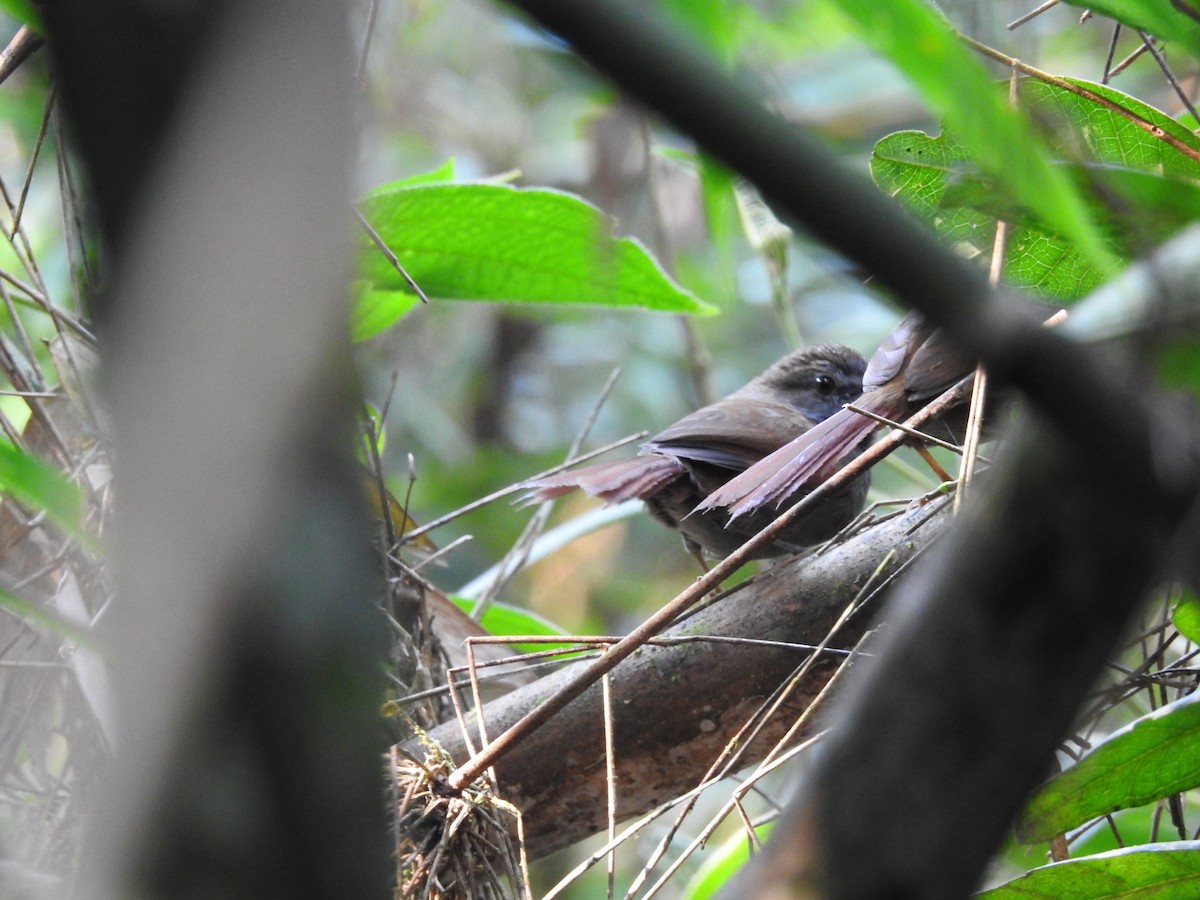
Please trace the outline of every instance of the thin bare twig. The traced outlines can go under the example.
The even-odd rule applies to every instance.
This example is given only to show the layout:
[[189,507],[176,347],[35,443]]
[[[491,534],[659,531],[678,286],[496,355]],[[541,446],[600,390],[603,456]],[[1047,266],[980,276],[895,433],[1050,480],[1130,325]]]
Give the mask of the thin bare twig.
[[371,0],[369,7],[367,20],[355,78],[356,85],[361,90],[365,83],[367,59],[375,28],[380,0]]
[[387,245],[379,234],[356,207],[352,207],[356,219],[367,235],[380,251],[385,258],[396,270],[410,287],[422,303],[429,304],[429,299],[417,283],[407,272],[396,255]]
[[646,437],[648,432],[642,431],[558,464],[531,477],[522,482],[510,485],[469,503],[426,524],[408,533],[407,540],[412,540],[446,524],[491,502],[524,490],[527,483],[556,474],[582,462],[590,460],[613,450]]
[[1059,0],[1048,0],[1031,11],[1021,16],[1006,25],[1007,30],[1013,30],[1030,21],[1058,4]]
[[1196,121],[1200,121],[1200,116],[1191,100],[1178,81],[1161,51],[1154,43],[1154,39],[1147,33],[1139,30],[1138,34],[1147,51],[1151,54],[1162,72],[1168,83],[1180,101]]
[[55,102],[57,84],[52,81],[45,105],[45,111],[34,144],[16,208],[13,212],[13,219],[8,237],[12,241],[20,230],[22,215],[32,180],[35,167],[50,123]]

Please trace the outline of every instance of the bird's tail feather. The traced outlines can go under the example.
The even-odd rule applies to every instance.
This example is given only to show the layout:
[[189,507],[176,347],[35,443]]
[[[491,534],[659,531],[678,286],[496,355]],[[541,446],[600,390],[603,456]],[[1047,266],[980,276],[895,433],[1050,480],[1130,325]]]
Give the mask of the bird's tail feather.
[[576,489],[580,489],[609,503],[616,503],[634,499],[642,499],[657,492],[684,474],[687,470],[679,459],[654,454],[598,464],[529,481],[523,486],[529,489],[518,501],[522,506],[549,500]]

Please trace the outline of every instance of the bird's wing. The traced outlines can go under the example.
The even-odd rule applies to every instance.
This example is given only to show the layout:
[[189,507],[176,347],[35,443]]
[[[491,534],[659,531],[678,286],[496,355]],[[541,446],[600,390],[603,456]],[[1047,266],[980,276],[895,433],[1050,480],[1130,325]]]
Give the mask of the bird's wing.
[[692,413],[653,437],[642,446],[642,453],[657,453],[685,460],[741,471],[800,434],[809,424],[808,420],[793,408],[783,403],[764,402],[760,397],[751,403],[730,397]]
[[[815,425],[709,494],[696,509],[701,510],[722,508],[728,510],[734,519],[768,505],[778,506],[800,490],[820,482],[829,477],[842,459],[867,437],[879,424],[874,420],[845,408]],[[889,402],[880,402],[878,394],[867,394],[854,404],[888,417],[896,415]]]

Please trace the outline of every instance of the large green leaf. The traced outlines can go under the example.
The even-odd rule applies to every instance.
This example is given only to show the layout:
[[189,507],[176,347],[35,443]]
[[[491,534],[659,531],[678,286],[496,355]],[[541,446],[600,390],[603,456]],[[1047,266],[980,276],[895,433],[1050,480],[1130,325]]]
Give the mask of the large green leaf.
[[[995,231],[996,209],[981,208],[977,197],[988,192],[982,187],[972,193],[966,184],[982,185],[982,179],[966,148],[945,136],[934,138],[914,130],[891,134],[877,142],[871,160],[871,174],[881,189],[893,195],[931,225],[939,235],[967,257],[990,254]],[[1032,224],[1034,219],[1025,209],[1005,210],[1012,227],[1006,247],[1004,278],[1008,283],[1062,299],[1077,298],[1097,287],[1103,278],[1068,241]],[[1014,221],[1014,214],[1019,214],[1021,221]]]
[[[1095,2],[1088,0],[1065,0],[1068,3],[1117,20],[1128,26],[1149,32],[1161,39],[1179,43],[1195,55],[1200,56],[1200,23],[1176,9],[1170,0],[1099,0]],[[1180,0],[1195,9],[1193,0]]]
[[[612,221],[599,210],[572,195],[546,189],[519,189],[497,184],[438,184],[375,190],[360,202],[361,213],[427,296],[450,299],[596,306],[707,314],[715,310],[673,282],[637,240],[612,236]],[[411,296],[406,281],[368,239],[363,239],[360,294],[355,312],[355,337],[362,339],[388,326],[403,312],[404,304],[386,295]]]
[[1200,694],[1194,694],[1161,708],[1119,731],[1073,766],[1049,781],[1034,795],[1017,825],[1017,839],[1027,842],[1046,840],[1093,818],[1122,809],[1143,805],[1173,794],[1200,786]]
[[[1103,224],[1104,234],[1120,259],[1129,259],[1200,217],[1200,141],[1178,123],[1153,108],[1108,87],[1078,80],[1064,80],[1064,84],[1026,83],[1021,99],[1054,134],[1053,140],[1063,157],[1081,162],[1057,167],[1089,201],[1092,220]],[[881,188],[896,196],[967,255],[989,253],[996,218],[1007,220],[1013,229],[1007,244],[1005,278],[1013,284],[1069,300],[1099,285],[1104,276],[1062,232],[980,167],[972,152],[948,133],[934,139],[919,132],[899,132],[878,142],[872,158],[872,173]]]
[[1166,114],[1112,87],[1080,79],[1064,78],[1057,84],[1032,79],[1023,82],[1020,101],[1030,107],[1041,120],[1055,127],[1059,152],[1064,158],[1075,159],[1083,156],[1093,161],[1181,178],[1200,179],[1200,138]]
[[1064,174],[1053,166],[1043,144],[1026,119],[1013,108],[981,63],[966,48],[934,7],[923,0],[832,0],[859,26],[867,41],[903,71],[984,172],[1010,192],[1016,202],[1034,212],[1053,231],[1064,236],[1092,269],[1105,279],[1119,267],[1090,214],[1084,199]]
[[1110,900],[1187,900],[1200,896],[1200,842],[1182,842],[1174,844],[1148,844],[1065,861],[1038,868],[1006,884],[977,895],[978,900]]

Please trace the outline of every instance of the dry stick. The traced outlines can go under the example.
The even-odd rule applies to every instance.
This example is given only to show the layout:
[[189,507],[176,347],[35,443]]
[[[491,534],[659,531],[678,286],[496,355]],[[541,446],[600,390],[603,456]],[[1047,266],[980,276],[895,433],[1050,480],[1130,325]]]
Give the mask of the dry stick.
[[924,432],[866,408],[858,406],[853,403],[846,403],[844,408],[876,422],[902,432],[909,436],[922,442],[935,445],[960,455],[963,451],[961,447],[953,443]]
[[368,54],[375,28],[379,4],[379,0],[372,0],[369,7],[367,21],[357,69],[355,76],[355,82],[360,91],[363,87],[365,80],[365,72]]
[[1112,65],[1118,40],[1121,32],[1121,23],[1117,22],[1114,26],[1110,40],[1103,68],[1101,83],[1107,85],[1112,75]]
[[[610,843],[615,839],[617,823],[616,812],[618,799],[616,782],[615,745],[611,683],[611,673],[606,673],[601,679],[603,713],[607,798],[607,838]],[[606,865],[607,873],[607,897],[612,900],[615,886],[615,847],[607,855]]]
[[57,86],[57,82],[52,82],[46,102],[45,112],[31,153],[28,167],[16,208],[13,214],[13,222],[8,237],[12,241],[20,230],[21,219],[28,195],[33,176],[34,168],[39,156],[50,122],[54,106]]
[[22,26],[0,54],[0,83],[7,79],[25,60],[44,44],[44,39],[31,30],[28,26]]
[[[978,365],[976,369],[968,412],[965,437],[959,468],[959,485],[953,501],[955,514],[959,510],[974,473],[982,429],[982,421],[986,397],[987,377],[983,365]],[[988,282],[994,287],[999,285],[1002,275],[1006,243],[1010,228],[1009,223],[1003,220],[997,220],[989,269]],[[1008,100],[1014,107],[1018,102],[1018,84],[1017,71],[1014,67],[1010,72]]]
[[[447,786],[459,791],[510,750],[529,733],[546,723],[604,674],[665,628],[681,613],[697,602],[749,559],[758,548],[776,539],[783,530],[818,501],[846,484],[909,438],[901,432],[892,432],[821,484],[705,574],[598,658],[594,663],[504,732],[491,744],[476,754],[448,777]],[[941,414],[964,399],[973,379],[969,375],[907,420],[906,425],[915,427]]]
[[578,464],[592,459],[647,436],[648,431],[641,431],[604,446],[596,450],[580,455],[543,471],[521,482],[508,486],[469,503],[422,526],[408,533],[406,537],[410,541],[450,522],[491,502],[526,489],[526,485],[530,482],[556,474]]
[[1119,63],[1111,69],[1108,73],[1110,77],[1115,76],[1121,73],[1147,51],[1147,47],[1143,44],[1138,46]]
[[[746,780],[733,791],[730,798],[711,818],[701,831],[662,874],[643,896],[642,900],[649,900],[665,887],[671,878],[694,852],[707,841],[736,804],[740,805],[741,800],[759,780],[791,758],[792,752],[783,751],[779,757],[764,758]],[[812,712],[826,695],[831,692],[847,669],[847,665],[842,665],[835,671],[809,707],[799,717],[789,734],[793,734],[811,718]],[[830,730],[825,729],[798,746],[803,747],[812,746]]]
[[1067,91],[1105,108],[1114,114],[1128,121],[1154,138],[1163,141],[1182,154],[1200,163],[1200,151],[1184,143],[1155,124],[1089,89],[1031,66],[962,34],[959,38],[979,53],[1033,78]]
[[1007,24],[1006,28],[1009,30],[1014,30],[1058,4],[1059,0],[1047,0],[1036,8]]
[[[69,271],[82,273],[80,277],[69,279],[74,312],[79,313],[83,310],[81,286],[95,284],[95,279],[89,255],[86,251],[78,192],[71,170],[70,162],[59,140],[56,144],[55,160],[59,186],[60,208],[64,241]],[[62,136],[61,105],[55,105],[54,117],[56,134]]]
[[1179,83],[1159,48],[1154,46],[1153,38],[1144,31],[1138,30],[1138,34],[1147,50],[1153,57],[1173,91],[1194,119],[1200,120],[1200,114]]

